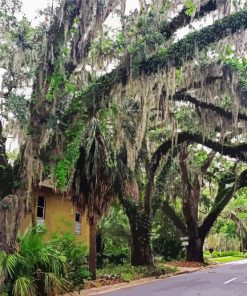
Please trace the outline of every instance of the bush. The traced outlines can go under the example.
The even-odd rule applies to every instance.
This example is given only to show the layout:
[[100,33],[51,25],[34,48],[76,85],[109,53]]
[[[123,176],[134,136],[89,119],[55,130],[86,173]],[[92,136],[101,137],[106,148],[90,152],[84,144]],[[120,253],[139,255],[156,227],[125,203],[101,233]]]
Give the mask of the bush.
[[4,276],[5,280],[2,294],[18,296],[43,295],[51,295],[63,292],[69,289],[69,283],[66,278],[66,258],[63,253],[56,249],[52,243],[44,243],[42,240],[42,232],[38,232],[38,227],[34,228],[28,228],[23,235],[18,238],[18,252],[15,254],[7,254],[3,252],[0,252],[0,277]]
[[76,241],[76,236],[73,234],[68,232],[63,234],[53,234],[51,242],[57,250],[63,254],[67,259],[67,275],[66,279],[70,282],[73,287],[81,288],[84,280],[90,278],[90,274],[88,270],[88,264],[87,260],[88,254],[88,247],[79,242]]
[[87,248],[76,241],[75,236],[69,233],[62,235],[54,235],[50,241],[46,242],[42,241],[42,235],[45,231],[45,227],[28,228],[23,235],[19,237],[17,241],[18,245],[16,254],[7,254],[0,251],[0,275],[5,277],[4,289],[0,291],[0,295],[28,296],[33,295],[57,295],[76,287],[80,288],[84,279],[90,277],[86,267],[87,259]]
[[122,246],[124,247],[110,245],[108,243],[104,251],[104,258],[105,263],[109,264],[113,264],[117,265],[121,264],[122,266],[129,258],[129,252],[130,254],[129,248]]
[[170,221],[164,214],[161,210],[157,210],[154,220],[153,227],[153,233],[152,244],[154,255],[159,257],[160,256],[165,260],[171,261],[169,260],[171,260],[180,258],[182,253],[182,248],[180,239],[173,224]]
[[97,254],[98,258],[98,267],[102,268],[106,264],[110,264],[121,265],[126,262],[130,260],[130,252],[131,236],[129,224],[128,219],[122,208],[122,207],[119,203],[115,203],[111,208],[107,217],[104,218],[101,222],[99,234],[101,234],[102,238],[102,245],[100,252]]
[[239,255],[243,254],[238,251],[221,251],[223,252],[214,251],[213,254],[213,258],[223,257],[232,256],[241,256]]
[[[236,257],[244,255],[241,252],[237,251],[214,251],[212,254],[212,256],[213,258],[224,257],[232,256]],[[204,251],[204,255],[207,256],[211,256],[210,252],[208,251]]]

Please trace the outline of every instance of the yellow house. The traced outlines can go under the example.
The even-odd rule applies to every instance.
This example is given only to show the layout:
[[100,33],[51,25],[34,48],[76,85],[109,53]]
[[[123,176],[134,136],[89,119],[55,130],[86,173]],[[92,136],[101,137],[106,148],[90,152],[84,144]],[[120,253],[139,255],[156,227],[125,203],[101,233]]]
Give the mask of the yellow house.
[[38,225],[44,224],[47,228],[47,233],[44,238],[48,240],[52,233],[59,232],[59,233],[68,232],[74,233],[79,241],[83,242],[84,244],[89,245],[89,225],[86,218],[86,214],[82,215],[81,213],[77,212],[68,196],[61,193],[56,193],[50,185],[49,182],[42,182],[40,187],[36,188],[32,191],[33,205],[34,211],[33,209],[32,213],[26,216],[21,223],[20,231],[23,233],[27,227],[35,223]]

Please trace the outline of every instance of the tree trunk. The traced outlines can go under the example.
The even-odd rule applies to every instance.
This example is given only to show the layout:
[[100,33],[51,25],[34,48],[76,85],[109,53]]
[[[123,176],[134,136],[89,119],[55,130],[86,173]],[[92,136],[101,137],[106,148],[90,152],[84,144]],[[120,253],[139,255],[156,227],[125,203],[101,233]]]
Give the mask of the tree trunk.
[[[24,214],[24,209],[23,207],[24,201],[22,197],[15,195],[9,195],[5,197],[0,201],[0,250],[8,254],[13,254],[16,250],[16,238],[19,228],[21,220]],[[0,293],[3,284],[5,280],[4,276],[0,276]]]
[[96,280],[96,242],[97,228],[97,224],[96,222],[92,224],[90,224],[90,241],[89,258],[89,272],[91,273],[92,277],[92,279]]
[[151,219],[148,214],[146,214],[144,210],[136,203],[133,200],[129,201],[126,199],[121,201],[124,207],[130,224],[131,234],[132,238],[131,239],[131,266],[153,266],[153,258],[151,244],[151,230],[152,224]]
[[187,261],[194,262],[199,262],[203,263],[204,261],[203,255],[203,251],[204,239],[197,237],[198,238],[192,237],[190,238],[189,239],[189,244],[187,248]]
[[24,206],[23,208],[24,201],[21,196],[13,195],[9,195],[5,197],[0,201],[0,226],[1,224],[0,231],[0,250],[5,252],[9,254],[15,252],[16,248],[16,238],[19,228],[21,220],[24,215]]
[[153,266],[153,259],[151,246],[150,241],[150,236],[146,231],[146,227],[139,228],[134,230],[131,226],[132,241],[131,252],[131,265],[134,266]]

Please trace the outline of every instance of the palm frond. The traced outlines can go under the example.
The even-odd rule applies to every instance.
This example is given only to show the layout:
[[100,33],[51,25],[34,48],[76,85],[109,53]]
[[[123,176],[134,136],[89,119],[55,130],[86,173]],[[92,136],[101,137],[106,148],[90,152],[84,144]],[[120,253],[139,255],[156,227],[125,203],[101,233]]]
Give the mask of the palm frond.
[[33,296],[37,295],[36,292],[37,288],[35,284],[35,280],[33,278],[25,276],[23,276],[18,278],[17,278],[14,283],[13,290],[13,296]]
[[108,159],[109,155],[103,134],[100,129],[100,125],[97,119],[93,118],[89,123],[85,137],[84,145],[80,148],[80,156],[77,163],[74,178],[72,185],[72,191],[74,198],[74,202],[78,208],[84,211],[87,207],[89,222],[93,223],[99,219],[107,210],[113,195],[113,184],[112,171],[108,164]]
[[59,277],[57,274],[50,272],[44,274],[44,290],[47,295],[52,295],[54,292],[55,294],[68,291],[70,284],[68,281],[63,278]]
[[21,256],[14,254],[7,254],[4,252],[0,252],[0,276],[6,276],[12,278],[13,278],[15,273],[15,269],[17,265],[21,260]]

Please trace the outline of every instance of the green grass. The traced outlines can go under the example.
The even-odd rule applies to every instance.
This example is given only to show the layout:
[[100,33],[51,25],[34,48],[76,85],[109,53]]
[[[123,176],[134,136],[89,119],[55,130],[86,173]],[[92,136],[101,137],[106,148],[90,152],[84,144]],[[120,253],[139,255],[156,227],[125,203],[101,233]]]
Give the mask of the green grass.
[[210,261],[217,263],[224,263],[237,261],[241,260],[246,259],[246,257],[242,255],[242,256],[240,255],[238,256],[232,256],[222,257],[214,258],[210,258]]
[[104,269],[99,269],[97,272],[98,276],[111,275],[115,275],[120,276],[120,279],[124,281],[131,281],[137,279],[148,277],[156,276],[156,277],[174,272],[178,269],[177,268],[171,267],[163,266],[160,264],[152,268],[144,267],[138,266],[140,267],[134,267],[129,264],[124,264],[123,266],[119,265],[118,266],[114,265],[108,265],[103,268]]
[[244,255],[246,255],[241,252],[237,251],[214,251],[212,255],[211,255],[209,251],[205,251],[204,254],[205,258],[206,257],[212,258],[211,257],[215,258],[222,257],[226,257],[231,256],[236,257]]

